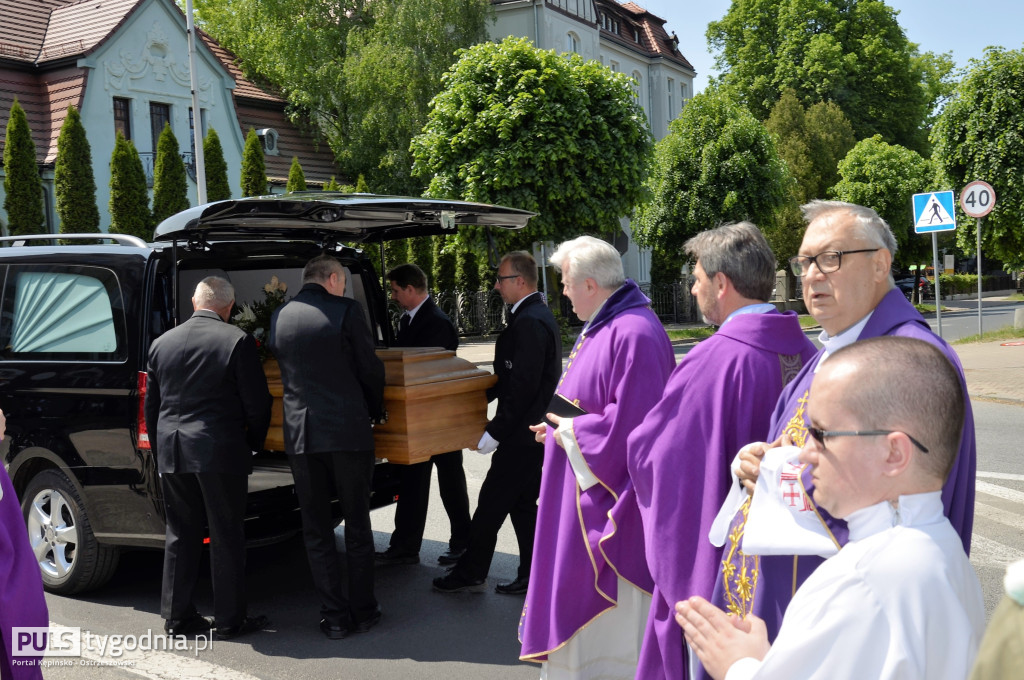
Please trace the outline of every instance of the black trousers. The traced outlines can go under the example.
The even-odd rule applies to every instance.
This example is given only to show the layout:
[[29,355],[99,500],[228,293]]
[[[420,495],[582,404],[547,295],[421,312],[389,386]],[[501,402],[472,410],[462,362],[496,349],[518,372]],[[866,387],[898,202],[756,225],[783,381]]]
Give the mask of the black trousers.
[[432,467],[436,465],[440,496],[451,526],[449,550],[463,550],[469,545],[471,521],[467,485],[463,463],[463,452],[459,450],[434,455],[430,460],[401,468],[401,483],[395,517],[395,529],[390,540],[390,549],[401,554],[419,554],[427,516]]
[[168,620],[182,620],[196,614],[193,598],[205,538],[204,519],[209,525],[210,551],[215,626],[219,628],[239,625],[246,615],[244,517],[247,492],[247,475],[212,473],[163,473],[161,478],[166,514],[166,535],[161,604],[161,616]]
[[[372,450],[290,455],[290,460],[301,512],[304,541],[315,587],[321,600],[321,616],[333,625],[345,627],[366,620],[375,614],[377,603],[374,594],[374,545],[369,509],[375,456]],[[340,502],[345,524],[345,561],[347,569],[347,584],[342,577],[341,560],[337,550],[331,506],[335,493]]]
[[529,578],[531,566],[537,515],[537,509],[544,449],[538,442],[498,445],[492,457],[491,466],[482,485],[476,510],[472,517],[470,545],[456,567],[457,573],[469,579],[483,579],[487,576],[496,546],[497,535],[506,517],[510,517],[515,531],[519,548],[520,562],[517,574],[519,578]]

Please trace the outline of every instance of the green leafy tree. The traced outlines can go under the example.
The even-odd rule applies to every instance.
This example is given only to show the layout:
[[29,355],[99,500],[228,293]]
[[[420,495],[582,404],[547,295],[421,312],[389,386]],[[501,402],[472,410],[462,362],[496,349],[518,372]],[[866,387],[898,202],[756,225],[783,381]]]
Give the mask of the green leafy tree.
[[481,282],[477,250],[470,245],[463,243],[456,248],[456,285],[459,290],[475,292],[480,290]]
[[353,193],[370,193],[370,190],[364,177],[362,174],[359,174],[354,188]]
[[772,243],[772,232],[777,229],[776,213],[790,197],[792,181],[769,133],[749,112],[720,89],[713,88],[694,97],[669,126],[669,134],[656,145],[654,168],[649,183],[650,200],[640,205],[633,226],[634,240],[653,249],[663,272],[656,270],[651,274],[670,273],[668,281],[674,280],[685,258],[681,249],[686,240],[696,234],[724,222],[750,220],[759,226]]
[[242,156],[241,175],[241,188],[243,197],[264,195],[267,191],[267,182],[264,152],[258,136],[254,129],[250,128],[246,138]]
[[432,281],[434,290],[440,292],[453,291],[456,286],[456,258],[454,240],[442,235],[432,236],[433,252],[433,262]]
[[231,193],[228,177],[228,171],[221,143],[215,129],[210,128],[203,141],[207,201],[211,202],[230,199]]
[[716,65],[723,72],[722,83],[735,90],[758,119],[765,120],[785,89],[792,88],[805,107],[818,102],[835,102],[847,116],[858,139],[880,133],[885,140],[923,151],[928,143],[923,125],[939,98],[953,62],[928,53],[921,55],[916,45],[908,41],[897,20],[896,11],[879,0],[735,0],[722,20],[709,24],[707,35],[711,47],[718,51]]
[[405,239],[407,247],[407,262],[413,263],[420,267],[424,272],[429,274],[433,268],[433,246],[432,237],[427,236]]
[[24,235],[42,232],[44,223],[42,188],[38,167],[36,163],[36,151],[25,113],[18,100],[14,98],[5,132],[5,144],[3,152],[4,184],[5,197],[3,207],[7,214],[9,234],[14,235]]
[[[973,180],[984,180],[993,186],[998,199],[996,206],[984,220],[982,235],[982,255],[1002,260],[1010,268],[1024,268],[1024,231],[1021,227],[1021,216],[1024,212],[1024,145],[1024,91],[1020,88],[1024,78],[1024,50],[1009,50],[988,47],[983,60],[972,60],[952,100],[947,103],[932,132],[934,154],[946,182],[945,188],[958,190]],[[975,253],[977,220],[967,218],[958,208],[957,244],[964,252]]]
[[293,157],[289,172],[288,178],[286,186],[286,191],[290,192],[295,191],[305,191],[307,187],[304,173],[297,157]]
[[805,109],[792,89],[787,89],[773,108],[764,126],[776,136],[779,155],[785,160],[790,171],[796,181],[796,199],[800,203],[817,198],[825,198],[827,189],[838,181],[837,166],[856,142],[851,125],[837,105],[833,103],[820,102]]
[[60,220],[60,233],[99,233],[99,213],[96,202],[96,187],[92,169],[91,150],[80,115],[76,107],[70,105],[59,133],[54,171],[54,183],[56,211]]
[[247,75],[282,92],[296,114],[322,131],[348,177],[362,173],[383,193],[419,193],[420,188],[410,175],[409,142],[425,123],[430,100],[441,88],[441,76],[455,60],[455,50],[486,40],[487,21],[492,11],[488,0],[278,0],[196,0],[202,26],[239,57]]
[[870,207],[889,223],[898,245],[895,261],[901,268],[931,260],[931,239],[915,233],[911,208],[912,195],[936,189],[933,163],[912,150],[886,143],[879,134],[871,138],[860,141],[839,164],[840,181],[830,190],[835,199]]
[[324,184],[324,191],[339,191],[342,189],[333,175],[328,182]]
[[188,187],[184,164],[180,154],[177,140],[169,124],[165,124],[164,128],[159,137],[154,168],[153,195],[152,209],[154,222],[158,224],[166,218],[190,207],[188,196]]
[[[414,173],[429,181],[429,195],[494,203],[529,210],[538,214],[522,232],[495,235],[501,251],[537,240],[560,240],[586,232],[609,235],[619,228],[619,217],[628,214],[642,194],[653,143],[642,110],[634,99],[629,79],[593,61],[536,49],[527,40],[509,37],[499,43],[482,43],[464,51],[445,79],[445,90],[436,97],[424,132],[413,140]],[[459,233],[478,243],[483,239],[478,230]]]
[[153,230],[153,219],[149,207],[148,191],[144,169],[139,155],[132,142],[128,140],[118,130],[110,164],[111,174],[109,208],[111,219],[110,232],[133,235],[148,240],[152,238]]

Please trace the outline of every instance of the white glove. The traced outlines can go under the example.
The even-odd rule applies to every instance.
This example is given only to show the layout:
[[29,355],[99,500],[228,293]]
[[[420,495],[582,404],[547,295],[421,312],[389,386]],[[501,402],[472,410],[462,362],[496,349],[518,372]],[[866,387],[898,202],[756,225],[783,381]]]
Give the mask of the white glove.
[[499,442],[492,437],[489,433],[485,431],[482,436],[476,448],[476,451],[481,454],[490,454],[498,447]]

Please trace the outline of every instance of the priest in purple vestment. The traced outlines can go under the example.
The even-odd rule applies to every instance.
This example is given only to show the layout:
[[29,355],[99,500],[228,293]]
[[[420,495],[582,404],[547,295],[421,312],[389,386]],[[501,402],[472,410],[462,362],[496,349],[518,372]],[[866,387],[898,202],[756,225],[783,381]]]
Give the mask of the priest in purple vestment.
[[773,406],[783,388],[815,354],[815,348],[802,331],[794,312],[779,313],[769,302],[775,283],[776,259],[758,227],[745,221],[702,232],[685,243],[686,252],[695,260],[693,294],[706,321],[721,328],[690,351],[674,371],[659,402],[640,426],[628,438],[628,462],[645,533],[647,562],[654,581],[652,602],[636,677],[644,680],[667,679],[680,680],[687,677],[687,654],[674,617],[674,603],[695,595],[711,598],[722,552],[707,539],[710,525],[728,492],[731,479],[729,465],[742,445],[767,437]]
[[[545,662],[544,674],[548,679],[588,677],[583,672],[609,677],[633,677],[652,586],[644,558],[643,538],[626,464],[626,443],[629,433],[649,414],[675,364],[672,346],[648,299],[633,281],[624,279],[620,256],[612,245],[586,235],[562,244],[550,260],[562,270],[564,291],[584,325],[559,382],[554,399],[568,403],[572,417],[561,407],[548,415],[555,428],[542,424],[532,428],[546,444],[531,579],[520,625],[521,659]],[[620,503],[627,511],[616,515]]]
[[[808,226],[797,256],[789,260],[794,273],[802,277],[804,302],[824,330],[818,338],[824,347],[783,392],[774,410],[768,441],[803,447],[809,432],[806,410],[809,389],[819,363],[831,353],[860,339],[889,335],[917,338],[939,347],[956,369],[966,401],[966,413],[958,454],[942,491],[943,510],[962,540],[965,552],[969,551],[973,521],[976,456],[974,422],[961,364],[954,350],[933,332],[923,318],[894,285],[890,270],[897,244],[886,222],[872,209],[852,204],[827,201],[814,201],[802,207]],[[755,556],[743,554],[738,538],[747,519],[742,512],[736,513],[726,539],[726,552],[733,555],[717,577],[713,603],[742,617],[751,612],[765,620],[770,641],[775,639],[784,612],[795,590],[823,560],[813,556]],[[838,547],[847,542],[846,522],[832,518],[824,509],[816,507],[811,496],[813,488],[808,467],[802,477],[804,492],[791,499],[806,512],[819,512]],[[737,472],[749,489],[756,478],[760,459],[770,444],[743,447]],[[914,385],[894,384],[891,389],[914,393]],[[740,574],[743,563],[749,566],[746,575]]]
[[[15,680],[39,680],[43,677],[39,663],[42,657],[41,653],[36,656],[14,656],[18,643],[13,634],[13,627],[48,627],[48,612],[38,563],[31,547],[19,501],[5,467],[0,464],[0,572],[3,576],[3,584],[0,593],[0,635],[3,643],[0,647],[0,678]],[[0,440],[4,437],[5,417],[0,411]]]

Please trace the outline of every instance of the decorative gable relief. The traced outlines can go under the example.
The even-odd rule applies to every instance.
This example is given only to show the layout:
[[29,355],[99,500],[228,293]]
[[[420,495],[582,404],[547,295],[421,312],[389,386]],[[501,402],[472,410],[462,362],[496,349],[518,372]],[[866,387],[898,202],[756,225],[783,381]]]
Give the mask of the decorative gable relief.
[[[184,63],[179,65],[163,26],[157,20],[148,33],[146,41],[136,56],[121,48],[116,58],[105,59],[103,63],[105,89],[124,92],[131,91],[167,96],[173,94],[174,84],[184,89],[183,95],[187,96],[191,92],[190,73],[186,58]],[[210,94],[212,87],[210,78],[200,77],[198,91],[200,102],[212,106]],[[176,47],[185,48],[185,39],[180,39],[181,45]],[[159,83],[167,83],[164,87],[157,89]]]

